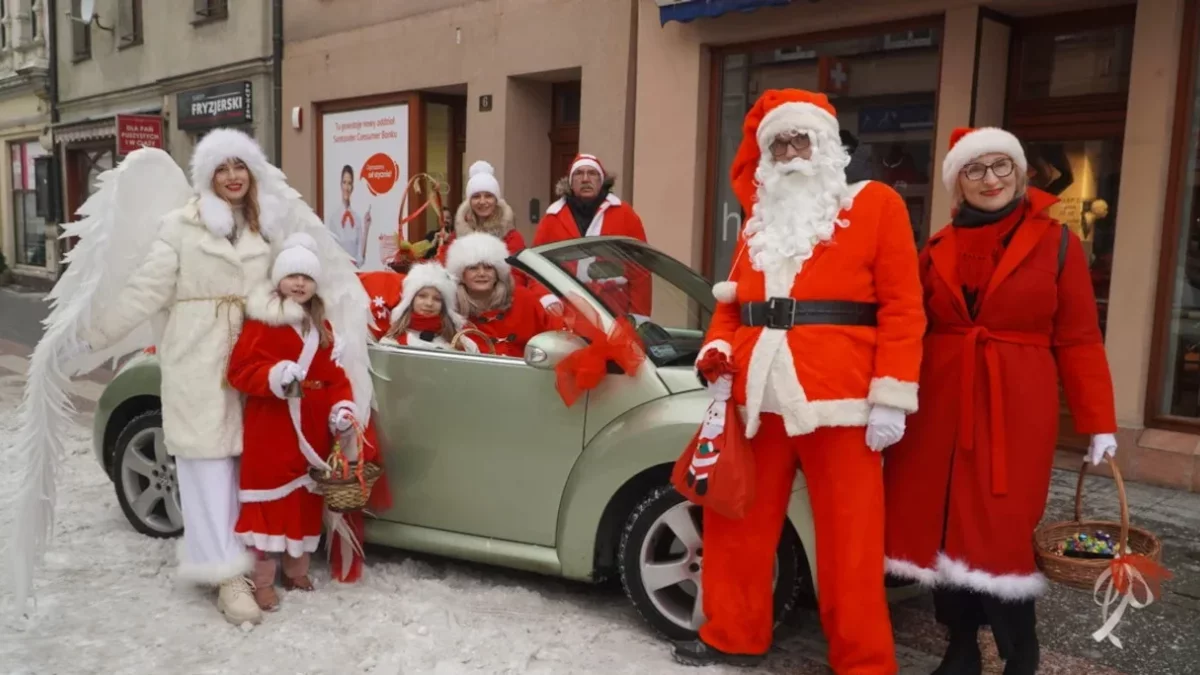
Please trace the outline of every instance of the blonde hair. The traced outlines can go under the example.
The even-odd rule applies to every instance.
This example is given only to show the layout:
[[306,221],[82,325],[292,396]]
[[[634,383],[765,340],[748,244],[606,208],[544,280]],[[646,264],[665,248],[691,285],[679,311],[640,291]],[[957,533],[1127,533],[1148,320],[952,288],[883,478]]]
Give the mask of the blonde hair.
[[[1025,197],[1029,184],[1029,178],[1027,173],[1020,170],[1014,159],[1014,172],[1017,176],[1016,184],[1014,194],[1014,199],[1020,199]],[[961,188],[961,181],[965,180],[964,174],[960,171],[954,183],[951,202],[952,208],[956,210],[962,207],[965,201],[965,197]]]
[[306,316],[302,323],[302,330],[306,333],[315,326],[319,332],[321,347],[328,347],[333,343],[334,337],[330,328],[325,319],[326,315],[326,307],[321,297],[315,294],[303,306],[306,312]]

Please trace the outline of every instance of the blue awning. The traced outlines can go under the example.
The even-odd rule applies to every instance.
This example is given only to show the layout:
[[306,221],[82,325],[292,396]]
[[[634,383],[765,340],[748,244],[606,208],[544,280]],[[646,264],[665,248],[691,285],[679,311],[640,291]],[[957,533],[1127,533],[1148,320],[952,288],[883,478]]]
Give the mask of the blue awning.
[[689,22],[698,18],[708,18],[717,17],[730,12],[737,11],[748,12],[766,6],[780,6],[789,4],[792,0],[688,0],[680,3],[660,7],[660,21],[663,26],[669,21]]

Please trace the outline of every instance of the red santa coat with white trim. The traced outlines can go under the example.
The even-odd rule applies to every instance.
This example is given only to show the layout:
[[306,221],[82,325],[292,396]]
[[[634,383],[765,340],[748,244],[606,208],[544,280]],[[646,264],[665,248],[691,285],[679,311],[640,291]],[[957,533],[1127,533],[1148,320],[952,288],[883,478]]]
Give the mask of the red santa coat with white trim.
[[[837,227],[831,241],[817,246],[798,274],[775,278],[784,273],[756,271],[741,239],[730,279],[713,289],[718,296],[733,294],[735,302],[718,302],[700,356],[715,348],[729,356],[737,370],[733,384],[734,401],[745,408],[747,437],[756,435],[765,400],[773,402],[790,436],[804,435],[822,426],[866,426],[871,404],[883,404],[911,412],[917,409],[917,383],[921,359],[921,339],[925,329],[914,239],[904,201],[893,189],[881,183],[869,181],[852,186],[853,204],[838,215],[849,222],[848,227]],[[799,325],[785,331],[741,325],[740,304],[766,301],[772,296],[814,301],[831,300],[877,303],[877,326]]]
[[281,383],[283,364],[293,362],[307,368],[299,404],[299,424],[305,440],[320,461],[328,457],[334,440],[330,425],[332,414],[339,408],[355,409],[349,378],[332,357],[332,345],[317,346],[309,363],[304,363],[305,340],[299,330],[306,312],[302,307],[273,293],[259,292],[248,298],[245,325],[229,359],[228,380],[232,387],[246,394],[243,431],[243,452],[240,469],[239,496],[242,506],[236,531],[243,540],[261,550],[286,551],[293,555],[314,550],[322,528],[322,498],[311,491],[312,482],[307,473],[314,462],[304,454]]
[[[627,236],[647,243],[647,238],[641,219],[632,207],[610,193],[605,198],[583,235],[563,197],[549,206],[535,233],[533,246],[579,238],[583,236]],[[622,284],[593,282],[593,291],[602,297],[610,310],[651,316],[652,279],[641,270],[628,269]],[[576,263],[569,263],[563,267],[574,274],[579,273]],[[545,289],[531,281],[531,287],[545,296]],[[560,185],[560,190],[569,189],[569,185]]]
[[[493,310],[468,317],[476,329],[488,336],[497,355],[523,358],[526,343],[539,333],[560,328],[561,324],[550,315],[539,301],[535,292],[527,288],[518,286],[513,289],[513,298],[511,306],[502,310]],[[492,353],[488,346],[484,345],[481,351],[485,354]]]
[[[887,504],[887,562],[890,573],[927,584],[973,589],[1005,599],[1033,598],[1045,589],[1045,579],[1036,566],[1031,537],[1044,512],[1058,436],[1060,381],[1079,434],[1115,433],[1116,428],[1113,389],[1085,253],[1077,237],[1048,216],[1047,209],[1058,199],[1030,188],[1026,219],[1018,225],[985,291],[976,318],[971,320],[959,282],[955,227],[947,227],[932,237],[919,259],[929,331],[924,340],[920,411],[909,418],[907,433],[899,443],[888,449],[884,466]],[[1063,236],[1068,237],[1061,272],[1059,260]]]

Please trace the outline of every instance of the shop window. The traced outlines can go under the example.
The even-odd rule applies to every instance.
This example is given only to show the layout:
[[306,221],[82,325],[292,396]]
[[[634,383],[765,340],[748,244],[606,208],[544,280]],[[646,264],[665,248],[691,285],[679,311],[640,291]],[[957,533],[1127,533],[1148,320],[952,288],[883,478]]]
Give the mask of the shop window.
[[228,16],[228,5],[227,0],[193,0],[193,23],[203,23],[216,20],[226,19]]
[[849,135],[852,162],[846,173],[851,182],[872,179],[888,183],[900,193],[907,204],[915,238],[920,244],[928,236],[934,153],[934,116],[939,74],[941,26],[911,25],[885,28],[851,37],[797,39],[794,44],[718,51],[714,56],[716,108],[711,115],[716,125],[709,162],[710,183],[705,267],[711,278],[720,279],[727,275],[745,214],[732,191],[728,171],[741,139],[743,118],[761,93],[769,89],[794,88],[826,92],[837,110],[841,129]]
[[1015,94],[1022,100],[1101,94],[1120,94],[1128,91],[1132,54],[1133,26],[1128,24],[1085,30],[1029,34],[1022,42],[1020,52],[1021,85]]
[[[71,38],[73,61],[77,62],[86,60],[91,58],[91,25],[83,23],[73,18],[71,22],[72,31]],[[81,0],[71,0],[71,17],[78,17],[82,15],[81,6]]]
[[46,248],[45,219],[39,215],[35,160],[46,153],[37,141],[9,143],[9,152],[12,180],[11,198],[17,263],[31,266],[42,267],[46,266]]
[[143,40],[142,7],[142,0],[119,0],[118,13],[119,46],[123,48],[142,44]]
[[1195,2],[1189,2],[1186,14],[1183,57],[1181,62],[1169,191],[1163,231],[1155,336],[1148,402],[1148,423],[1170,426],[1173,421],[1194,426],[1200,422],[1200,107],[1196,100],[1200,75],[1200,50],[1197,45],[1200,28],[1200,13]]

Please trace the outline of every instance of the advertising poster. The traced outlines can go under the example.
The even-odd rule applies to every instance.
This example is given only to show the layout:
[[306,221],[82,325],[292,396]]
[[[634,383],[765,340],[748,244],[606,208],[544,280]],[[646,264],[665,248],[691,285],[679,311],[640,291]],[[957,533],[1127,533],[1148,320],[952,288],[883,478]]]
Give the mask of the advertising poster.
[[408,105],[401,104],[324,114],[322,119],[323,153],[322,179],[323,221],[361,270],[386,270],[386,261],[396,250],[398,234],[407,239],[407,232],[398,232],[398,225],[403,215],[400,211],[404,190],[409,178],[408,156],[409,150]]

